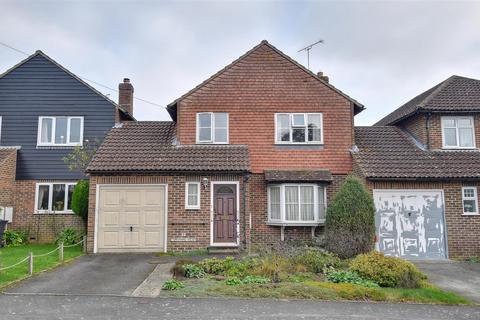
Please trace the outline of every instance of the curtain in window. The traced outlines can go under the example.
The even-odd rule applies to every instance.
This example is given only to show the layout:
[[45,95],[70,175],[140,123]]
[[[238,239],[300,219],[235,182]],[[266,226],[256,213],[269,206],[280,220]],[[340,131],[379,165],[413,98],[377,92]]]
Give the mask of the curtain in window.
[[43,120],[42,118],[41,129],[41,143],[51,143],[52,129],[52,119],[48,118],[44,118]]
[[188,205],[191,206],[197,206],[198,204],[198,184],[188,184],[188,191],[187,189],[188,195]]
[[314,220],[314,187],[312,186],[304,186],[300,187],[300,219],[303,221],[309,221]]
[[214,113],[214,139],[216,143],[227,143],[228,141],[228,117],[227,113]]
[[309,115],[308,116],[308,141],[314,142],[315,141],[320,142],[321,140],[321,115],[315,114],[311,114]]
[[290,116],[286,114],[279,114],[281,115],[277,115],[277,141],[284,141],[289,142],[290,140]]
[[48,210],[49,194],[49,186],[47,185],[40,185],[38,191],[38,198],[37,209],[40,210]]
[[474,146],[473,139],[473,132],[472,128],[459,128],[459,143],[461,147],[472,147]]
[[299,220],[298,195],[298,187],[285,186],[285,215],[286,220],[293,221],[295,221]]
[[198,118],[199,124],[198,122],[199,137],[199,141],[210,142],[212,141],[212,127],[211,114],[208,113],[198,114]]
[[281,210],[280,187],[270,187],[270,199],[269,197],[270,203],[270,218],[274,220],[278,220],[281,219]]
[[326,215],[325,195],[324,191],[324,187],[318,187],[318,197],[319,215],[319,219],[325,219]]
[[65,184],[53,184],[52,199],[52,210],[55,211],[65,211]]
[[55,144],[66,144],[67,142],[67,125],[68,119],[66,118],[56,118],[55,129]]

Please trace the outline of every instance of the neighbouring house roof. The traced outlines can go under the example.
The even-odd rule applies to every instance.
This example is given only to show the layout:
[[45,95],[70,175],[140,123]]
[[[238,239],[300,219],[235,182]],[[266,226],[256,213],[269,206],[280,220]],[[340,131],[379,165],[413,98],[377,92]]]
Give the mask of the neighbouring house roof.
[[265,180],[269,182],[324,182],[328,182],[332,181],[332,176],[330,171],[325,169],[316,170],[312,169],[301,169],[297,170],[265,170]]
[[250,170],[248,148],[244,145],[177,145],[175,135],[175,123],[170,121],[142,121],[124,123],[122,127],[113,128],[109,133],[87,168],[87,173],[144,172],[183,172],[202,171],[221,172],[226,171],[245,172]]
[[21,66],[27,62],[38,56],[40,56],[44,58],[56,66],[75,79],[82,84],[90,89],[98,95],[107,101],[120,111],[127,119],[136,120],[129,112],[96,89],[81,78],[70,71],[59,63],[54,60],[40,50],[38,50],[34,53],[10,68],[4,72],[0,74],[0,79],[4,77],[14,70]]
[[410,100],[406,103],[376,123],[377,126],[392,125],[418,112],[480,112],[480,80],[463,77],[454,75]]
[[365,177],[372,179],[427,179],[469,179],[473,178],[480,179],[480,151],[432,151],[421,149],[409,134],[394,126],[374,126],[372,127],[355,127],[355,139],[358,150],[352,151],[353,156]]
[[181,100],[189,96],[201,88],[216,80],[219,77],[236,66],[246,58],[259,49],[264,46],[266,46],[285,59],[288,62],[281,67],[287,70],[293,65],[301,69],[310,76],[350,101],[353,105],[355,114],[359,113],[365,109],[363,105],[343,92],[324,80],[314,73],[306,68],[284,53],[272,45],[268,41],[264,40],[257,45],[213,75],[186,93],[168,105],[167,110],[174,121],[176,121],[177,103]]

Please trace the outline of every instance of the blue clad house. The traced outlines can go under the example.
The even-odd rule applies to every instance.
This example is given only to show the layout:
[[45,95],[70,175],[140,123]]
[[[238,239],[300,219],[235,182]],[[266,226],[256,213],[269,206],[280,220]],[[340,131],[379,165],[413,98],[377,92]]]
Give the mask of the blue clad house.
[[9,228],[26,231],[30,239],[42,242],[51,241],[64,227],[84,228],[82,220],[71,211],[71,196],[73,188],[77,181],[86,177],[83,172],[70,171],[62,159],[77,146],[83,146],[87,143],[101,142],[110,129],[120,122],[134,120],[132,115],[133,87],[127,78],[119,86],[119,106],[39,50],[34,54],[0,75],[0,219],[10,220]]

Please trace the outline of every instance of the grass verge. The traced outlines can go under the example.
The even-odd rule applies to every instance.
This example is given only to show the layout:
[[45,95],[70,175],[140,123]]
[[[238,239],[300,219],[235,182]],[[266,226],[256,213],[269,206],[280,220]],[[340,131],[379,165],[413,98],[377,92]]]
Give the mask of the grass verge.
[[[35,255],[40,255],[54,250],[57,246],[53,244],[30,244],[25,246],[9,247],[0,249],[0,268],[12,265],[28,256],[31,251]],[[0,271],[0,289],[5,287],[14,282],[22,279],[28,277],[28,260],[23,263],[11,269]],[[44,257],[34,258],[34,274],[50,269],[60,264],[58,251]],[[82,255],[82,246],[76,246],[74,247],[64,249],[64,260],[67,262],[81,255]]]
[[315,281],[295,282],[288,282],[264,284],[248,284],[232,286],[228,286],[222,281],[217,281],[209,279],[196,279],[194,280],[186,280],[184,288],[177,290],[168,292],[162,291],[162,296],[177,297],[231,297],[254,298],[295,299],[330,300],[369,301],[400,303],[398,302],[441,304],[464,305],[472,304],[470,301],[456,294],[433,287],[414,289],[378,288],[368,288],[357,285],[345,283],[335,283]]

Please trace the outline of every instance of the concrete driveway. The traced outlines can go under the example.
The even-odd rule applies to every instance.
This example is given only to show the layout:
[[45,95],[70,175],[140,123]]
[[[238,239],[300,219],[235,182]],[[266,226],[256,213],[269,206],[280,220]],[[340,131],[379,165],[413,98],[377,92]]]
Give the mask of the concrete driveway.
[[480,263],[472,263],[449,261],[434,261],[430,262],[414,262],[428,277],[430,282],[445,290],[454,292],[468,298],[477,303],[480,303]]
[[79,257],[75,262],[66,265],[23,281],[17,286],[8,289],[5,293],[32,294],[54,294],[77,295],[106,295],[129,296],[145,279],[157,265],[150,263],[157,259],[151,254],[100,254],[98,255],[87,255]]

